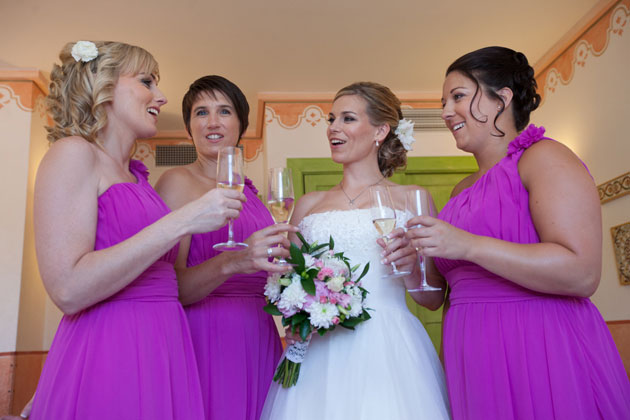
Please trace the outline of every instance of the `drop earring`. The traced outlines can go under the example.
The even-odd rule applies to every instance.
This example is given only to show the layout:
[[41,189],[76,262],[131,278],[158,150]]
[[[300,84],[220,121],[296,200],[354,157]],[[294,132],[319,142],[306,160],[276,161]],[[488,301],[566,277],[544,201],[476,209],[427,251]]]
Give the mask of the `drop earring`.
[[379,147],[379,143],[378,140],[375,140],[375,147],[379,148],[377,147]]

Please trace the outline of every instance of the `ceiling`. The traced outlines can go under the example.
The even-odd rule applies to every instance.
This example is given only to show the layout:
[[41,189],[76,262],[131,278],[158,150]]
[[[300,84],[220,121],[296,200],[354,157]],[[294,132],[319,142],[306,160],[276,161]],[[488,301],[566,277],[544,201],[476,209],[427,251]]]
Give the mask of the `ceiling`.
[[439,94],[445,69],[455,58],[471,50],[489,45],[504,45],[524,52],[533,64],[539,59],[597,4],[599,0],[530,0],[526,2],[513,0],[440,1],[418,0],[259,0],[181,0],[177,1],[149,0],[0,0],[0,67],[37,68],[47,74],[65,42],[86,39],[117,40],[139,45],[150,51],[160,63],[161,87],[170,102],[163,110],[158,127],[162,130],[183,130],[180,114],[182,97],[191,81],[206,74],[220,74],[234,81],[245,93],[252,107],[251,122],[255,120],[258,93],[274,92],[304,92],[331,93],[354,81],[369,80],[380,82],[399,92]]

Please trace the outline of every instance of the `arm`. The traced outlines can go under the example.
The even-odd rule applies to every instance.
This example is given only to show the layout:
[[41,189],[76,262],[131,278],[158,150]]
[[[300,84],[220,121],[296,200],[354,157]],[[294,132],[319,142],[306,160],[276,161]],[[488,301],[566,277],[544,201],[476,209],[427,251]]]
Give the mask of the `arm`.
[[[254,273],[259,271],[278,272],[284,273],[290,268],[269,261],[268,249],[272,249],[272,256],[285,257],[289,256],[288,248],[289,242],[281,233],[298,230],[289,224],[278,224],[269,226],[254,233],[245,241],[249,247],[239,251],[223,252],[193,267],[188,267],[187,263],[191,240],[191,236],[184,237],[181,242],[175,267],[177,272],[179,291],[179,298],[183,305],[191,304],[203,299],[232,276],[239,273]],[[196,180],[183,168],[176,168],[163,174],[156,184],[156,190],[170,208],[177,209],[194,199],[193,184]],[[278,248],[277,244],[281,244],[286,248]]]
[[[317,203],[321,201],[326,193],[327,192],[315,191],[316,192],[311,192],[304,195],[297,201],[293,214],[289,223],[294,226],[298,226],[304,217],[305,217],[310,213]],[[292,232],[289,236],[290,241],[300,246],[301,244],[298,237]]]
[[40,164],[35,185],[34,216],[36,245],[39,267],[45,287],[55,304],[66,314],[73,314],[111,296],[129,284],[158,258],[169,250],[187,233],[214,229],[227,217],[238,216],[240,193],[213,197],[206,196],[177,212],[169,214],[125,241],[108,248],[94,251],[97,219],[99,184],[102,180],[99,173],[99,149],[80,138],[66,138],[54,143]]
[[543,140],[533,146],[524,153],[519,164],[519,170],[523,183],[529,192],[530,212],[541,242],[533,244],[519,244],[484,236],[473,235],[436,219],[420,217],[415,222],[426,226],[416,243],[424,248],[424,255],[467,260],[475,263],[496,274],[532,290],[547,293],[587,297],[593,294],[598,285],[601,269],[601,215],[598,195],[593,181],[578,158],[566,147],[556,142]]

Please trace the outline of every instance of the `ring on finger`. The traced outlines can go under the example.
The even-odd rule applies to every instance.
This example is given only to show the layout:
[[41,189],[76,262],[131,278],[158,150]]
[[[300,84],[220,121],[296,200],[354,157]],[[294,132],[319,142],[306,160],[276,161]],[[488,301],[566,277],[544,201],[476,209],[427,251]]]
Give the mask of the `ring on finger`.
[[268,249],[267,247],[267,256],[270,257],[272,256],[273,248],[269,247]]

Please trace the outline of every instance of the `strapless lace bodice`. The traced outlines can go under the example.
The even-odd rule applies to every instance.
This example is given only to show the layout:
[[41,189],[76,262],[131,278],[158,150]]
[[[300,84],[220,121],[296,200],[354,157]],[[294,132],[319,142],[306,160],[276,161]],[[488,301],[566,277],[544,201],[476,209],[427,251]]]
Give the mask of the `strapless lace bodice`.
[[[355,209],[351,210],[338,210],[311,214],[305,217],[298,226],[305,239],[310,243],[316,242],[321,243],[328,242],[331,235],[333,239],[336,252],[343,252],[350,260],[351,265],[360,264],[359,274],[366,263],[370,263],[369,273],[362,279],[362,285],[370,292],[367,299],[367,306],[376,310],[382,305],[398,307],[407,311],[404,295],[404,286],[401,279],[383,278],[381,277],[392,270],[389,265],[385,266],[380,262],[382,249],[376,242],[379,236],[372,222],[371,209]],[[399,218],[396,226],[401,226],[404,222]]]

